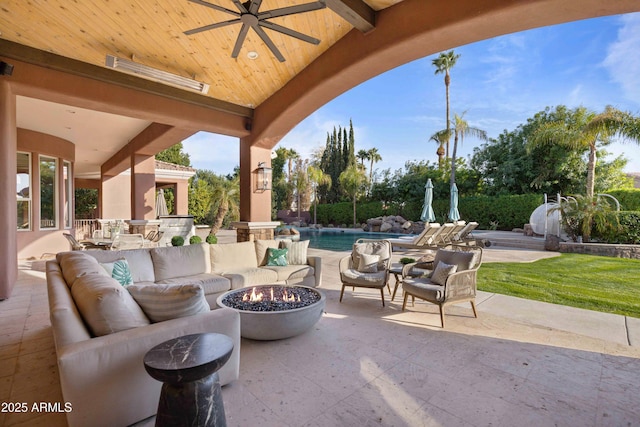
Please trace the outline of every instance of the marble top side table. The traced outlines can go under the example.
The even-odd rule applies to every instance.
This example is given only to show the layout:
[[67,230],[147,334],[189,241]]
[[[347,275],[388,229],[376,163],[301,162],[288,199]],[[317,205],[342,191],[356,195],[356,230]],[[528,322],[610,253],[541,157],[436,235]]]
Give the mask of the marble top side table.
[[156,426],[196,425],[206,427],[226,427],[226,421],[218,375],[217,371],[228,361],[233,349],[233,341],[225,335],[214,333],[203,333],[183,336],[163,342],[147,352],[144,358],[145,369],[152,378],[163,382],[156,419]]

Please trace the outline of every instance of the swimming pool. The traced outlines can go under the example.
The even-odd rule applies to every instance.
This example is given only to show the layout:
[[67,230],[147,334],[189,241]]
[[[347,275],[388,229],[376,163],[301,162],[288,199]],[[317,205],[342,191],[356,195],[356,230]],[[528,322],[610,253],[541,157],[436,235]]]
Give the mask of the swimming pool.
[[321,230],[305,228],[300,228],[300,240],[310,240],[309,246],[312,248],[336,251],[351,251],[353,244],[356,240],[361,238],[372,239],[396,238],[407,234],[380,233],[378,232],[367,232],[355,230],[329,229],[321,229]]

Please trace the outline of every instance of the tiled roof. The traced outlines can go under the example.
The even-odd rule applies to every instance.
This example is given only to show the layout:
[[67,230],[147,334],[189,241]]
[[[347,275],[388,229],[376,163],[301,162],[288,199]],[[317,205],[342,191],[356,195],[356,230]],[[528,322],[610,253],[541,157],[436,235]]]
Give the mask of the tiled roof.
[[168,170],[184,171],[191,172],[196,172],[196,169],[194,168],[189,167],[170,163],[158,160],[155,160],[155,169]]

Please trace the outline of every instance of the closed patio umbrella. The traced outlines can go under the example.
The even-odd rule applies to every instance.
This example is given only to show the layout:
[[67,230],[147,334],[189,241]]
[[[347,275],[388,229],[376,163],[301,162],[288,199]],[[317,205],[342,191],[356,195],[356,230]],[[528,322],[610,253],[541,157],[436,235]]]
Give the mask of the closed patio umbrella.
[[166,202],[164,195],[164,191],[163,189],[159,189],[157,194],[155,208],[157,217],[164,216],[168,215],[168,210]]
[[425,186],[425,196],[424,201],[423,208],[420,219],[425,222],[432,222],[436,220],[435,214],[432,207],[433,195],[433,185],[431,179],[429,178]]
[[458,221],[460,218],[460,214],[458,210],[458,191],[457,187],[454,182],[451,187],[450,204],[449,219],[452,221]]

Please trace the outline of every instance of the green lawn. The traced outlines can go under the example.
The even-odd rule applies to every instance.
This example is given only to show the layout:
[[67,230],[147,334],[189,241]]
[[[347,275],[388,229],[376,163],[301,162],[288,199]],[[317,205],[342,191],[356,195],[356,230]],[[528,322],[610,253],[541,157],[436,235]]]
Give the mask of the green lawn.
[[625,315],[640,318],[640,260],[636,260],[576,254],[563,254],[558,257],[540,260],[532,263],[484,263],[478,271],[478,289],[485,291],[580,308]]

